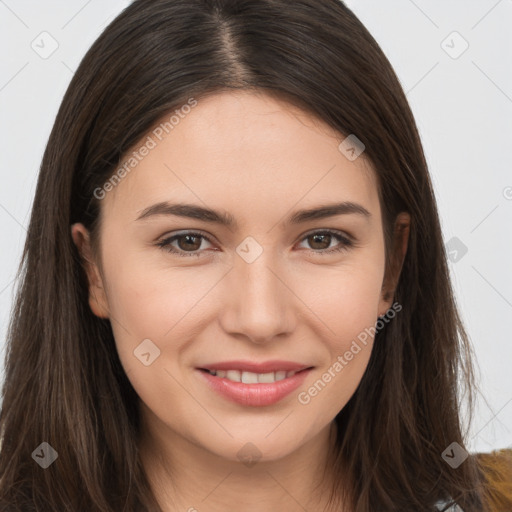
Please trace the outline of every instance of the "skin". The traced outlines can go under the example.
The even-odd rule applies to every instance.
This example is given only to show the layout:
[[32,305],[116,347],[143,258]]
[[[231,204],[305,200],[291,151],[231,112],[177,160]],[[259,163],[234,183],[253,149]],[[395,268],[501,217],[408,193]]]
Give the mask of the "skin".
[[[239,91],[220,93],[201,100],[101,202],[102,216],[99,256],[94,259],[87,230],[81,223],[72,226],[72,238],[83,256],[89,281],[89,304],[95,315],[111,320],[118,353],[126,373],[139,396],[144,427],[140,447],[145,468],[163,510],[214,512],[234,509],[247,512],[259,510],[324,511],[329,474],[322,478],[333,439],[334,418],[354,393],[369,362],[373,339],[306,405],[299,403],[298,393],[307,390],[349,349],[353,340],[391,307],[398,272],[386,276],[381,212],[374,171],[363,155],[351,162],[337,147],[344,137],[310,115],[285,102],[266,95]],[[236,359],[257,360],[284,359],[315,367],[302,386],[276,404],[263,407],[239,406],[207,388],[195,369],[198,365]],[[160,214],[136,221],[143,210],[160,201],[184,202],[228,212],[239,222],[236,229],[194,219]],[[370,212],[370,218],[355,214],[338,215],[294,225],[283,223],[296,210],[342,201],[358,203]],[[210,239],[176,240],[171,245],[177,250],[199,253],[200,257],[173,255],[155,244],[181,230],[198,230]],[[399,270],[407,249],[409,215],[400,214],[394,252]],[[334,237],[315,240],[310,231],[337,230],[351,237],[355,245],[337,253],[319,254],[343,243]],[[145,338],[152,340],[162,353],[147,367],[132,353]],[[256,260],[248,264],[235,250],[250,235],[264,250]],[[241,462],[236,453],[250,441],[262,457],[251,467]]]

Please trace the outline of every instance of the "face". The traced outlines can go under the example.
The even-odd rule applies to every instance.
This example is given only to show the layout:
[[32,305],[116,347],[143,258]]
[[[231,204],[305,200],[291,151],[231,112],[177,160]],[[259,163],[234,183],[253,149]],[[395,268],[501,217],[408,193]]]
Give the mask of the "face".
[[[288,104],[268,96],[240,92],[219,94],[201,100],[167,130],[151,131],[135,149],[141,158],[115,186],[109,186],[101,203],[100,259],[87,266],[90,288],[90,306],[95,314],[111,320],[119,357],[131,383],[141,399],[143,413],[155,431],[192,443],[195,447],[229,460],[240,460],[240,449],[255,450],[263,460],[274,460],[291,453],[326,430],[356,390],[367,365],[374,340],[368,329],[391,307],[392,299],[384,300],[384,241],[376,178],[363,154],[352,161],[337,148],[344,137],[309,115]],[[90,255],[86,228],[79,224],[73,226],[73,239],[82,252]],[[304,212],[342,203],[353,203],[324,215]],[[205,368],[220,372],[212,376]],[[366,344],[359,341],[366,331]]]

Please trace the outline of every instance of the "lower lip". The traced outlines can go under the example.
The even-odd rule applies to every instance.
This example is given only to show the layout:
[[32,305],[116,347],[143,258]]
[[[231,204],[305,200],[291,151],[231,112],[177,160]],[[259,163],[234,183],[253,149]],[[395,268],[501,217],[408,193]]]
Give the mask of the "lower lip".
[[266,383],[246,384],[241,382],[237,382],[211,375],[209,372],[197,369],[210,387],[212,389],[232,401],[245,406],[249,406],[260,407],[275,404],[298,388],[312,369],[310,368],[301,371],[288,378],[272,383]]

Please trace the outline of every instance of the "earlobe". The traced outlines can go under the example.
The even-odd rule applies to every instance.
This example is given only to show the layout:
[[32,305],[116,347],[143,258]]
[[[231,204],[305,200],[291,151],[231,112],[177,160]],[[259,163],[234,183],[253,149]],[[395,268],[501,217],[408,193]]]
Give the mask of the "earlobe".
[[87,277],[89,295],[88,300],[92,313],[100,318],[109,319],[108,305],[101,275],[97,265],[94,261],[90,244],[90,237],[87,229],[82,223],[76,223],[71,226],[71,235],[74,243],[81,257],[83,267]]
[[390,267],[387,271],[384,280],[382,288],[381,300],[379,306],[379,315],[383,316],[390,307],[393,301],[395,291],[401,272],[404,260],[407,252],[410,227],[410,214],[406,212],[401,212],[396,218],[394,231],[393,246],[391,257]]
[[108,310],[105,306],[106,302],[104,299],[104,293],[102,292],[101,300],[97,300],[99,299],[91,288],[89,290],[89,305],[94,315],[100,318],[107,319],[109,318],[109,314]]

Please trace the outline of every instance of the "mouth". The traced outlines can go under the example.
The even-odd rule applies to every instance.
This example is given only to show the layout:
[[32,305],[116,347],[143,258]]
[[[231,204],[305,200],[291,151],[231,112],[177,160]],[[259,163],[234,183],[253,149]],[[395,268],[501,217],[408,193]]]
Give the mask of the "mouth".
[[213,370],[202,368],[198,369],[218,378],[224,378],[230,381],[247,384],[257,384],[261,383],[266,384],[277,382],[294,376],[296,374],[312,368],[312,366],[304,369],[296,371],[291,371],[279,370],[274,372],[258,373],[247,371],[243,371],[234,369],[230,370]]
[[[312,371],[314,367],[289,363],[270,363],[259,365],[252,363],[236,364],[230,363],[224,363],[196,369],[202,381],[206,383],[209,390],[213,391],[232,402],[246,406],[260,407],[275,404],[298,388],[304,381],[307,375]],[[254,366],[265,367],[263,371],[251,371],[247,368],[254,370]]]

